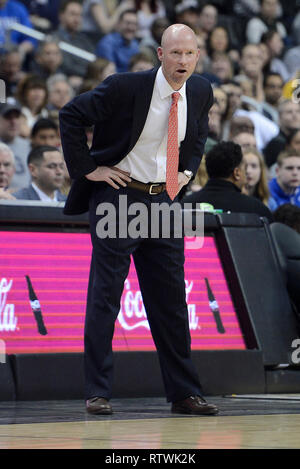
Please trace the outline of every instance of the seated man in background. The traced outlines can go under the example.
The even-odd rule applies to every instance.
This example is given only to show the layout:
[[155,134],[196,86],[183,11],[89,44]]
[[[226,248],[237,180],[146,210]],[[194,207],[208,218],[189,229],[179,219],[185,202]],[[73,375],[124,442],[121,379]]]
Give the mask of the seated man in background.
[[58,44],[59,44],[59,41],[53,37],[50,36],[45,39],[45,41],[40,43],[35,53],[33,60],[30,65],[30,70],[34,73],[38,75],[42,78],[46,80],[52,76],[58,73],[63,73],[62,65],[63,61],[63,56]]
[[291,149],[286,151],[281,152],[277,158],[276,177],[271,180],[269,184],[270,196],[269,206],[272,211],[277,209],[281,205],[288,203],[300,207],[300,153],[295,150]]
[[38,146],[46,145],[49,146],[53,146],[59,148],[60,144],[59,130],[57,124],[53,120],[46,118],[40,118],[35,124],[32,129],[31,134],[31,142],[32,148]]
[[47,84],[49,95],[48,103],[47,107],[49,111],[49,115],[53,111],[58,111],[74,97],[74,90],[70,83],[69,83],[68,79],[65,75],[61,74],[56,74],[47,79]]
[[294,129],[300,128],[300,107],[297,103],[290,100],[285,100],[280,103],[278,107],[279,119],[279,123],[280,127],[278,135],[271,139],[268,143],[263,150],[264,155],[267,166],[270,167],[275,163],[280,152],[284,150],[289,136]]
[[14,199],[10,192],[10,186],[13,176],[15,172],[15,162],[13,153],[11,149],[4,143],[0,142],[0,199]]
[[17,45],[8,45],[0,51],[0,79],[4,80],[6,89],[6,98],[14,96],[16,92],[19,81],[25,76],[25,72],[22,69],[22,55]]
[[263,111],[263,113],[266,117],[270,119],[279,125],[279,110],[278,112],[280,102],[281,102],[284,83],[283,79],[279,73],[269,72],[264,76],[264,80],[263,84],[264,88],[265,100]]
[[240,145],[230,142],[220,142],[211,149],[207,154],[205,159],[206,169],[209,179],[205,186],[201,190],[183,198],[182,203],[192,203],[194,208],[199,208],[199,203],[209,203],[216,209],[221,209],[225,212],[255,213],[260,216],[266,217],[269,221],[273,221],[272,215],[269,209],[258,199],[241,193],[241,189],[245,185],[246,181],[245,163]]
[[13,152],[15,160],[15,173],[11,185],[15,191],[29,184],[30,180],[30,175],[27,166],[27,159],[30,149],[30,141],[20,136],[21,128],[21,108],[17,105],[5,103],[0,105],[0,140],[8,146]]
[[32,181],[30,186],[22,189],[13,194],[16,199],[29,200],[39,200],[49,202],[60,202],[66,200],[66,196],[61,193],[60,190],[64,183],[64,173],[65,169],[64,160],[61,152],[56,147],[48,146],[39,146],[33,148],[29,154],[28,159],[28,167],[31,174]]
[[129,63],[132,56],[140,52],[139,44],[136,38],[137,30],[137,15],[135,10],[125,10],[120,16],[117,30],[106,35],[101,39],[97,45],[96,55],[99,57],[105,58],[114,63],[118,73],[129,71]]

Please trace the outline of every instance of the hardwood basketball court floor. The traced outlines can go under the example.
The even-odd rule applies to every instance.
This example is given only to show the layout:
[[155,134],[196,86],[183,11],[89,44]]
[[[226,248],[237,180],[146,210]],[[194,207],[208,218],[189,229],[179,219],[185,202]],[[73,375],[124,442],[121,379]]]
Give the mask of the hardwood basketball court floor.
[[121,450],[164,449],[286,449],[300,448],[300,395],[296,394],[286,395],[236,396],[210,397],[206,399],[219,406],[220,411],[217,416],[200,417],[171,414],[169,405],[164,398],[128,399],[112,399],[114,413],[110,416],[95,416],[85,413],[83,400],[45,401],[0,402],[0,449],[117,449]]

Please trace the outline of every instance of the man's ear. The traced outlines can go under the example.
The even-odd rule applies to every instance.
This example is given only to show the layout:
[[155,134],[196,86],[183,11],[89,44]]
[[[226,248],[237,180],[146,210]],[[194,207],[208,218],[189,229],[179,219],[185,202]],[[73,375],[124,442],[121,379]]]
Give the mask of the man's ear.
[[162,61],[163,55],[163,50],[161,46],[160,45],[157,49],[157,55],[159,60]]
[[36,174],[37,168],[35,164],[29,163],[28,167],[31,175],[32,176],[34,177]]
[[234,180],[238,181],[238,179],[239,181],[241,176],[240,167],[235,167],[232,174],[233,174],[233,176]]

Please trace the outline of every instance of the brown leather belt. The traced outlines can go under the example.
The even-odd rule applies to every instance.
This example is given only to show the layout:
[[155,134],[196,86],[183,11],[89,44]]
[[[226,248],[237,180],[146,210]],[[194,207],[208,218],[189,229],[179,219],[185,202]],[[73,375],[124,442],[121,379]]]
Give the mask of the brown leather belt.
[[128,187],[142,191],[147,193],[151,195],[156,195],[162,193],[166,188],[166,184],[164,183],[143,183],[132,179],[131,182],[126,183]]

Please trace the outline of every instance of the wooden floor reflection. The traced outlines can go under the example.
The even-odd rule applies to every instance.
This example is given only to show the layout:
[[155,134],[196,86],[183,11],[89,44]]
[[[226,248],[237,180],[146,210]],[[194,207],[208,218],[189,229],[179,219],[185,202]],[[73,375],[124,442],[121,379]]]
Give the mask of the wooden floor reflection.
[[300,414],[281,414],[276,415],[219,416],[209,417],[191,417],[132,420],[104,420],[103,417],[97,421],[86,420],[79,422],[41,423],[5,425],[0,425],[0,449],[125,449],[269,449],[300,448]]

